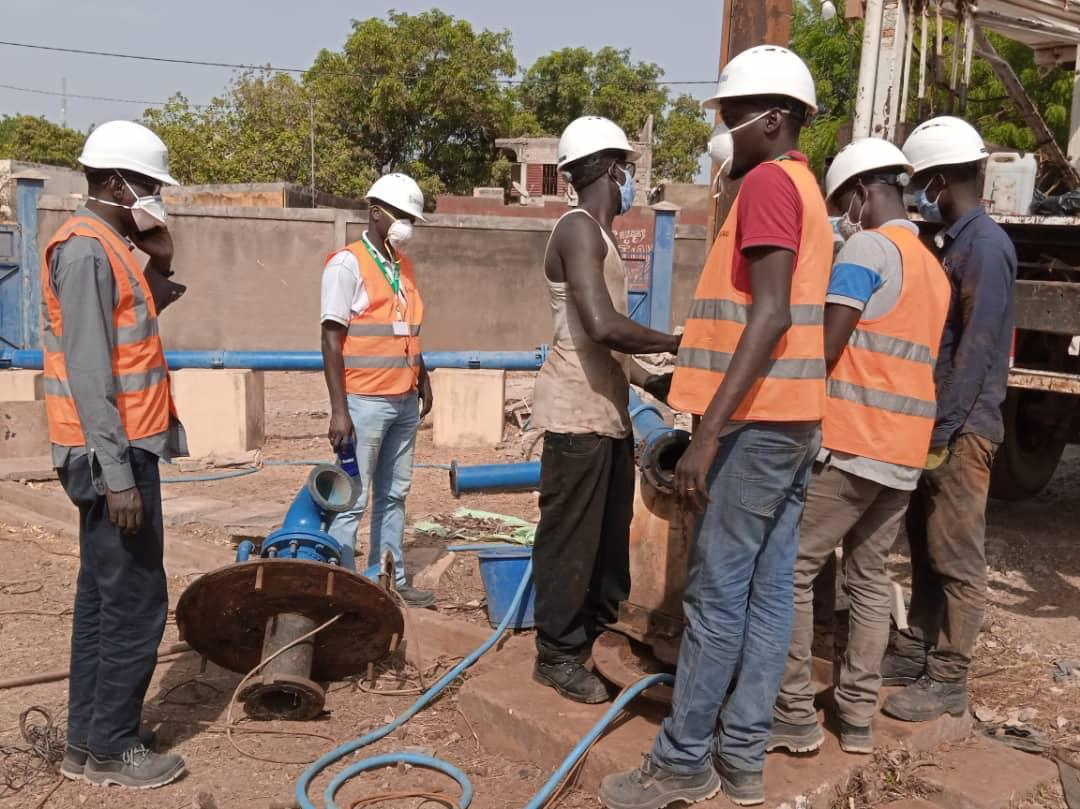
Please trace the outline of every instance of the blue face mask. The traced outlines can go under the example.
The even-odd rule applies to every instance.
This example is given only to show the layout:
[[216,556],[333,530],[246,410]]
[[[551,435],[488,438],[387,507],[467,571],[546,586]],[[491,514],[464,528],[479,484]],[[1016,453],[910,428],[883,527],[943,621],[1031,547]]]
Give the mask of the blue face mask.
[[933,201],[928,198],[925,187],[916,191],[915,196],[916,205],[920,215],[924,220],[930,223],[943,223],[943,215],[939,203],[941,193],[940,191]]
[[635,196],[634,179],[632,175],[620,166],[619,170],[624,172],[625,180],[621,183],[617,183],[620,193],[620,214],[625,214],[632,208]]

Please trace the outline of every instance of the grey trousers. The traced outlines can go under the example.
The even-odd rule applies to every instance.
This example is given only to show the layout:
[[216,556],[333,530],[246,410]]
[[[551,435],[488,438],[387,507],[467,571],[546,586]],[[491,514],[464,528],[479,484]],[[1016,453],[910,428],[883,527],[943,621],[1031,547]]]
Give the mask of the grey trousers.
[[835,696],[842,721],[862,727],[871,725],[881,681],[880,664],[889,639],[891,585],[886,568],[887,557],[897,537],[911,493],[893,489],[832,467],[816,464],[809,488],[800,531],[801,538],[794,580],[795,619],[784,678],[774,712],[775,719],[794,724],[810,724],[816,721],[811,666],[811,649],[813,638],[813,582],[837,547],[844,545],[845,588],[850,599],[850,629]]

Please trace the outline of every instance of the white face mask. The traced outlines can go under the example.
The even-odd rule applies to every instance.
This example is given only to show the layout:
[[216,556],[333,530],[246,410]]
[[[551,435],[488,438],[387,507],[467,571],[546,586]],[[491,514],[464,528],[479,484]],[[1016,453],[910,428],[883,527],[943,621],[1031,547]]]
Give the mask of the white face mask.
[[394,249],[399,249],[406,244],[412,239],[414,232],[414,227],[412,223],[404,220],[395,220],[389,227],[387,235],[387,240]]
[[161,194],[139,196],[124,177],[117,172],[117,175],[135,198],[133,205],[125,205],[94,197],[88,198],[109,206],[131,210],[136,228],[142,233],[165,225],[167,215]]
[[726,177],[729,176],[734,155],[734,141],[732,135],[739,130],[751,125],[767,115],[771,111],[766,111],[730,129],[722,122],[715,127],[708,145],[708,151],[712,160],[719,166],[719,175]]
[[854,194],[847,209],[838,222],[837,229],[840,235],[845,241],[849,239],[857,233],[863,231],[862,219],[866,204],[865,198],[859,206],[857,215],[853,218],[851,214],[851,210],[856,200]]

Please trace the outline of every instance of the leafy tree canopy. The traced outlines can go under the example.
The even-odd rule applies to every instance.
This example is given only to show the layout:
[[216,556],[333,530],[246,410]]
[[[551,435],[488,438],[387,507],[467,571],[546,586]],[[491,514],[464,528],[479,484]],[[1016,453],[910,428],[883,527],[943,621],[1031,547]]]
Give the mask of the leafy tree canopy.
[[27,115],[4,115],[0,120],[0,159],[10,159],[79,168],[77,157],[81,152],[86,136],[78,131],[53,123],[44,118]]

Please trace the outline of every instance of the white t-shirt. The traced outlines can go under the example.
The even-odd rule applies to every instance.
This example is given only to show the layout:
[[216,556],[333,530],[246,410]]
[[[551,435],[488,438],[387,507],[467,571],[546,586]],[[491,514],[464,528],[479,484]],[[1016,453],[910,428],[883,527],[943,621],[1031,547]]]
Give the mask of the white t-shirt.
[[347,250],[341,250],[329,259],[324,268],[321,285],[321,313],[320,322],[331,321],[347,327],[351,319],[364,313],[369,305],[369,297],[360,274],[360,268],[354,255]]

